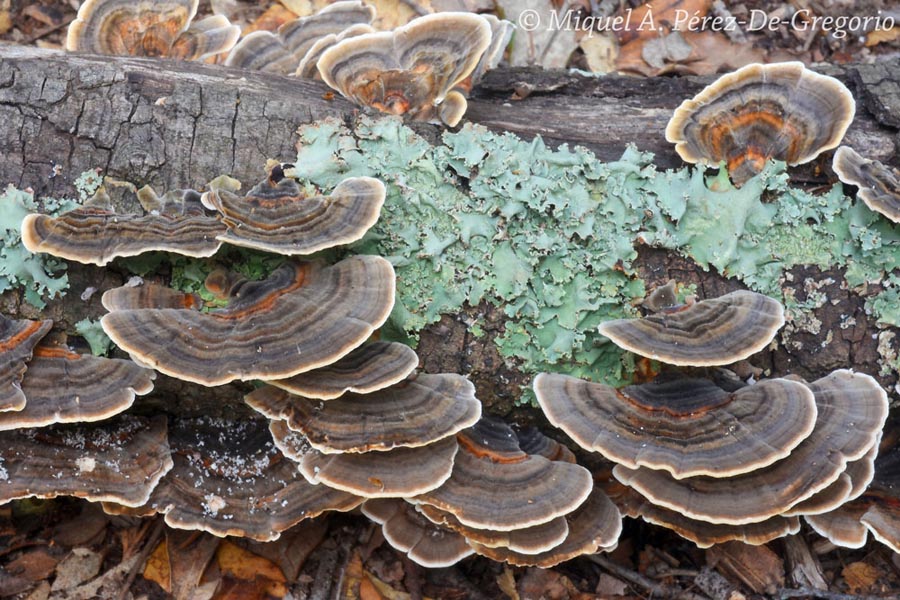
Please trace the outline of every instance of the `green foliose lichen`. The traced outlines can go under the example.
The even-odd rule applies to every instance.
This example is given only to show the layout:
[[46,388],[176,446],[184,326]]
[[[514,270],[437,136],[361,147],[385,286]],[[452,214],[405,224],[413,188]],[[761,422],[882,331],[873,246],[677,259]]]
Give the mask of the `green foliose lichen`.
[[[21,242],[21,222],[30,213],[39,211],[39,206],[30,192],[19,190],[10,185],[0,196],[0,293],[20,287],[24,289],[24,299],[30,304],[40,309],[46,305],[45,299],[63,294],[68,287],[68,279],[65,273],[65,263],[43,254],[33,254],[27,250]],[[44,203],[46,212],[52,213],[71,209],[75,205],[71,201],[48,199]]]
[[[398,277],[398,300],[385,331],[392,337],[414,342],[420,329],[441,317],[485,301],[502,309],[509,318],[504,331],[496,340],[502,355],[518,363],[522,371],[561,370],[594,380],[617,383],[629,378],[631,361],[595,331],[601,321],[635,314],[632,307],[646,292],[634,269],[637,241],[676,251],[762,292],[784,299],[780,284],[785,271],[797,265],[844,266],[850,285],[882,281],[900,260],[900,239],[891,224],[843,196],[838,185],[819,196],[789,187],[784,164],[775,164],[736,190],[723,172],[708,178],[702,169],[656,170],[651,155],[628,149],[619,161],[604,164],[585,148],[547,148],[539,138],[529,141],[472,125],[444,134],[440,144],[432,145],[394,118],[361,118],[352,133],[340,121],[328,120],[303,127],[294,175],[320,188],[331,189],[347,176],[375,176],[387,183],[388,195],[380,221],[352,251],[385,255],[395,267]],[[867,307],[884,323],[897,323],[898,282],[890,277],[883,293],[870,299]],[[480,332],[484,325],[476,320],[472,331]]]
[[112,341],[103,330],[99,320],[93,320],[86,318],[75,324],[75,331],[87,341],[91,349],[92,354],[96,356],[106,356],[112,346]]

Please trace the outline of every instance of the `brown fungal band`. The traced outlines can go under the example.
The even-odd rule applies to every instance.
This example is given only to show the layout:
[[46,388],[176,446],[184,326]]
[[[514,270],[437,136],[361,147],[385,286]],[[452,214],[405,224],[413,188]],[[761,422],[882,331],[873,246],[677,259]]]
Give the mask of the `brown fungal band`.
[[135,256],[150,251],[164,251],[194,257],[208,257],[216,253],[222,243],[216,239],[226,231],[226,226],[214,217],[207,215],[200,201],[200,196],[191,189],[164,195],[160,209],[144,214],[118,214],[108,209],[95,206],[85,206],[55,217],[39,214],[28,215],[22,222],[22,241],[26,248],[33,253],[47,253],[58,257],[83,263],[104,266],[117,257]]
[[813,430],[816,424],[817,409],[813,392],[802,383],[784,379],[765,380],[729,393],[707,379],[677,378],[619,389],[563,375],[543,373],[535,377],[534,388],[538,402],[550,422],[564,431],[583,448],[600,453],[608,459],[632,469],[640,467],[665,470],[678,479],[697,476],[728,477],[765,467],[788,456]]
[[361,510],[369,518],[382,526],[382,531],[386,541],[394,548],[405,553],[413,561],[426,568],[441,568],[448,567],[473,554],[474,551],[463,536],[433,523],[417,512],[413,505],[400,499],[369,499],[362,505]]
[[673,310],[665,311],[637,319],[622,319],[603,322],[598,331],[625,350],[672,365],[683,366],[714,366],[730,364],[744,359],[768,346],[784,323],[784,308],[779,302],[762,294],[740,290],[717,298],[705,300]]
[[332,363],[362,344],[387,318],[393,305],[395,282],[393,269],[385,259],[373,256],[354,256],[326,268],[313,263],[289,261],[274,271],[267,280],[244,283],[227,307],[203,313],[191,309],[141,308],[112,311],[101,319],[102,328],[113,341],[140,363],[177,378],[209,386],[219,385],[235,380],[262,379],[282,379]]
[[527,455],[519,449],[512,430],[507,427],[508,435],[489,420],[484,420],[474,427],[456,436],[460,444],[450,479],[437,489],[412,498],[415,503],[431,505],[456,517],[462,525],[479,529],[507,531],[540,525],[571,512],[583,503],[594,486],[589,472],[580,465],[551,461],[541,456]]
[[409,116],[418,120],[435,120],[437,109],[451,90],[471,74],[491,42],[491,27],[485,19],[471,13],[438,13],[418,18],[392,32],[383,32],[361,35],[344,40],[327,49],[318,61],[319,72],[327,84],[358,105],[370,107],[385,113]]
[[286,255],[303,255],[359,240],[376,221],[385,199],[385,186],[379,180],[368,177],[355,177],[344,180],[327,196],[306,196],[294,179],[283,177],[276,181],[270,178],[251,189],[245,197],[239,197],[225,186],[220,187],[216,181],[210,182],[210,190],[203,201],[218,210],[228,230],[218,235],[220,241],[235,245]]
[[846,370],[839,370],[810,384],[819,411],[815,429],[788,457],[767,467],[725,479],[701,476],[677,480],[665,472],[644,468],[630,469],[618,464],[612,472],[621,483],[633,488],[653,503],[680,513],[690,518],[720,524],[737,525],[758,522],[782,513],[832,484],[846,469],[848,463],[862,458],[876,442],[887,417],[887,394],[872,377]]
[[377,31],[368,24],[359,24],[351,26],[336,34],[330,34],[322,37],[315,41],[301,61],[293,76],[309,79],[321,79],[318,69],[318,62],[325,50],[344,40],[364,34],[374,33]]
[[859,460],[848,463],[847,468],[834,483],[807,499],[795,505],[785,512],[783,516],[822,514],[836,509],[846,503],[854,500],[864,493],[873,479],[875,472],[875,459],[878,450],[877,443]]
[[4,411],[20,411],[25,407],[26,397],[21,388],[21,383],[27,368],[27,363],[32,357],[34,348],[47,333],[53,325],[53,320],[43,320],[39,321],[11,319],[0,313],[0,419]]
[[685,162],[715,166],[724,160],[733,181],[739,185],[761,171],[769,159],[784,161],[793,166],[812,161],[818,154],[839,145],[855,114],[855,102],[849,90],[836,79],[813,72],[798,61],[772,64],[752,64],[721,77],[692,99],[684,101],[671,118],[666,129],[666,140],[676,144],[676,150]]
[[251,407],[272,419],[285,420],[289,428],[304,433],[313,448],[325,454],[353,452],[385,451],[400,447],[414,448],[428,445],[455,434],[476,422],[481,417],[481,404],[475,396],[474,386],[464,376],[452,374],[420,375],[415,379],[364,395],[349,393],[330,401],[312,400],[293,395],[271,386],[260,387],[246,396],[245,400]]
[[842,146],[834,154],[832,168],[843,183],[860,187],[857,195],[870,209],[881,214],[896,224],[900,221],[900,173],[891,169],[879,162],[863,158],[850,147]]
[[410,375],[418,365],[419,360],[416,352],[404,344],[378,341],[359,347],[334,363],[287,379],[270,381],[270,384],[294,394],[313,399],[331,400],[339,397],[347,392],[362,394],[370,393],[398,383]]
[[256,31],[246,36],[231,51],[225,62],[227,66],[258,70],[285,75],[294,73],[303,60],[311,53],[316,43],[326,37],[337,35],[354,26],[363,25],[367,26],[374,20],[375,12],[373,8],[357,0],[333,3],[315,14],[290,21],[281,26],[276,33],[265,31]]
[[197,60],[230,50],[240,35],[240,29],[221,16],[210,17],[190,26],[198,9],[198,0],[87,0],[80,5],[76,20],[69,25],[65,50],[101,54],[176,58],[186,60]]
[[4,449],[0,462],[0,503],[27,497],[51,498],[59,496],[73,496],[97,502],[112,502],[131,507],[143,505],[160,479],[172,468],[165,417],[150,419],[133,416],[124,416],[97,424],[72,426],[68,425],[0,432],[0,442]]
[[5,430],[29,427],[42,427],[57,423],[90,422],[109,418],[129,408],[132,404],[136,395],[144,395],[152,390],[155,373],[128,360],[114,359],[78,354],[59,347],[37,346],[22,383],[22,390],[28,402],[21,411],[0,413],[0,430]]
[[800,523],[797,517],[774,516],[759,522],[740,525],[714,524],[699,520],[691,519],[677,512],[660,507],[648,501],[630,488],[623,497],[617,499],[617,503],[627,516],[640,518],[649,523],[671,529],[680,536],[693,542],[700,548],[708,548],[715,544],[736,541],[751,545],[761,545],[781,537],[796,534],[800,528]]
[[383,452],[323,454],[315,450],[308,451],[300,460],[300,471],[310,483],[321,484],[367,498],[398,497],[408,497],[435,489],[444,483],[450,476],[458,446],[456,439],[452,436],[424,446],[413,448],[402,447]]
[[277,539],[281,532],[305,519],[315,517],[326,511],[348,511],[359,505],[363,499],[325,486],[310,485],[298,472],[296,463],[284,457],[273,445],[265,423],[261,421],[234,421],[206,418],[176,420],[171,429],[170,438],[174,467],[155,489],[142,511],[152,510],[164,514],[166,523],[173,528],[205,531],[218,536],[234,535],[265,541]]
[[864,501],[848,503],[834,510],[825,513],[814,515],[805,515],[804,519],[814,531],[837,546],[848,548],[862,548],[867,542],[869,529],[862,523],[861,519],[869,509],[870,504]]
[[426,504],[419,504],[416,509],[434,523],[463,535],[469,541],[490,548],[506,548],[512,551],[527,554],[537,554],[551,549],[561,544],[566,538],[569,532],[566,518],[561,516],[541,525],[508,531],[496,531],[467,527],[461,523],[453,515]]
[[526,554],[501,547],[491,548],[472,541],[472,545],[477,554],[516,566],[533,566],[548,568],[581,555],[613,550],[615,548],[622,530],[622,519],[618,510],[611,500],[599,489],[595,489],[581,506],[566,517],[569,533],[562,543],[549,550],[535,554]]
[[125,286],[109,290],[103,294],[101,301],[104,308],[110,312],[115,311],[147,308],[158,309],[168,308],[175,309],[199,309],[203,307],[203,302],[198,294],[181,292],[161,285],[145,283],[137,286]]

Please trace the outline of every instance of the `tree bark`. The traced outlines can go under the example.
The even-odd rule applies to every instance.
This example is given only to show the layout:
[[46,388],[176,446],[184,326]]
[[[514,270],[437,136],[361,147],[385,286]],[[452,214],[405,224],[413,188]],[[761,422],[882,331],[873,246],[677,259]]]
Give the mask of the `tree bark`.
[[[342,120],[351,126],[358,109],[322,83],[194,63],[71,54],[20,46],[0,46],[0,183],[32,188],[39,196],[75,196],[74,179],[82,172],[99,167],[105,175],[164,190],[187,187],[200,188],[217,175],[228,174],[246,183],[260,179],[265,159],[294,160],[298,126],[328,117]],[[470,99],[466,120],[528,138],[540,134],[549,145],[584,145],[604,160],[616,160],[631,142],[641,150],[655,152],[657,165],[671,168],[682,163],[662,134],[673,109],[713,78],[668,78],[586,77],[568,72],[527,69],[502,69],[489,73]],[[489,335],[478,339],[468,333],[463,319],[446,318],[423,333],[419,352],[428,371],[469,372],[496,413],[510,412],[526,377],[502,361]],[[826,71],[847,83],[858,99],[857,115],[845,141],[863,155],[896,165],[900,159],[900,59],[885,64],[830,67]],[[828,311],[859,315],[857,328],[837,333],[843,338],[832,353],[795,356],[785,348],[769,355],[770,365],[778,372],[809,365],[808,373],[846,363],[848,355],[857,369],[877,372],[877,351],[860,298],[845,293],[846,301]],[[123,283],[124,273],[70,263],[69,270],[72,292],[40,313],[57,321],[61,329],[70,330],[79,319],[103,315],[98,295],[81,302],[78,293],[90,285],[104,289]],[[160,376],[152,403],[179,407],[179,411],[231,412],[248,388],[245,384],[224,386],[208,391]],[[659,251],[643,251],[637,265],[651,286],[673,276],[717,296],[740,285],[715,273],[701,272],[684,260]],[[792,173],[798,182],[824,182],[830,169],[822,159]],[[1,298],[4,314],[35,318],[38,313],[9,292]],[[495,334],[503,329],[502,312],[484,306],[478,307]],[[416,130],[430,140],[438,139],[441,127],[415,123]],[[835,320],[818,315],[827,324]]]
[[[296,129],[300,125],[328,117],[350,120],[357,109],[322,83],[197,63],[71,54],[31,47],[0,45],[0,183],[31,187],[37,194],[53,196],[74,195],[73,181],[81,172],[100,167],[106,175],[162,189],[198,187],[224,172],[245,182],[259,179],[265,159],[291,160],[295,153]],[[466,120],[529,138],[539,133],[552,147],[563,143],[584,145],[604,160],[617,160],[629,142],[656,154],[658,166],[673,167],[682,163],[662,134],[673,109],[684,99],[689,98],[713,78],[672,78],[586,77],[562,71],[513,69],[490,72],[470,101]],[[886,162],[896,162],[900,143],[900,83],[889,75],[900,71],[900,59],[886,64],[831,67],[827,71],[845,81],[860,100],[856,118],[845,140],[863,155]],[[798,172],[800,179],[823,180],[814,167]],[[439,134],[439,127],[418,124],[417,129],[431,138]]]

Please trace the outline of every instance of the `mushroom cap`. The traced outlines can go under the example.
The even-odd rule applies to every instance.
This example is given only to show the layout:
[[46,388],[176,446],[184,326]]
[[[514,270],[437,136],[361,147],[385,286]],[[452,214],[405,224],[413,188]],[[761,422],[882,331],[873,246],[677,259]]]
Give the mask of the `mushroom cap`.
[[328,48],[318,61],[318,68],[323,80],[330,86],[355,103],[393,114],[406,114],[425,121],[434,117],[434,107],[443,101],[448,92],[472,73],[491,41],[491,27],[484,18],[470,13],[445,12],[423,16],[393,31],[366,34],[346,39]]
[[241,30],[239,26],[231,24],[227,17],[220,15],[213,15],[193,23],[175,41],[167,57],[185,60],[201,60],[230,51],[240,38]]
[[289,261],[274,271],[268,279],[241,285],[227,307],[204,313],[189,309],[143,308],[113,311],[103,317],[100,322],[108,336],[137,361],[177,378],[209,386],[219,385],[238,379],[281,379],[335,362],[361,344],[387,319],[394,302],[395,276],[389,261],[375,256],[353,256],[329,267],[319,268],[316,264]]
[[425,568],[442,568],[451,566],[474,553],[463,536],[434,524],[417,512],[414,506],[401,499],[368,499],[361,507],[362,512],[373,521],[382,525],[382,531],[386,541],[394,548],[407,554],[410,559]]
[[68,495],[95,501],[113,502],[127,506],[139,506],[146,502],[152,490],[173,465],[168,444],[165,417],[150,419],[126,415],[97,424],[13,430],[0,433],[0,444],[4,449],[0,462],[0,504],[16,499],[29,497],[48,498]]
[[277,539],[281,532],[305,519],[315,517],[326,511],[348,511],[359,505],[363,499],[325,486],[311,485],[299,474],[296,463],[286,458],[274,447],[264,421],[231,421],[207,418],[177,420],[171,428],[170,437],[174,467],[154,491],[146,506],[164,514],[166,523],[173,528],[205,531],[221,537],[232,535],[267,541]]
[[784,516],[821,514],[834,510],[846,503],[856,499],[863,494],[873,480],[875,472],[875,460],[878,450],[878,442],[860,459],[856,461],[849,462],[846,469],[835,482],[804,501],[798,503],[783,513]]
[[293,178],[282,178],[277,182],[267,179],[250,190],[245,197],[240,197],[225,188],[218,188],[213,181],[205,200],[219,211],[228,230],[218,236],[219,240],[234,245],[287,255],[304,255],[359,240],[376,221],[385,199],[385,187],[381,181],[368,177],[354,177],[342,181],[329,196],[306,196]]
[[608,459],[633,469],[640,467],[665,470],[678,479],[697,476],[728,477],[753,471],[787,457],[814,429],[817,415],[816,402],[811,390],[802,383],[785,379],[766,380],[730,393],[705,379],[679,378],[618,389],[564,375],[543,373],[536,377],[534,384],[537,400],[550,422],[564,431],[586,450],[599,452]]
[[848,548],[862,548],[866,544],[869,530],[861,520],[863,516],[869,509],[870,503],[863,501],[850,502],[834,510],[824,513],[813,515],[805,515],[804,519],[816,533],[826,538],[837,546]]
[[456,90],[450,90],[439,105],[438,112],[441,122],[450,127],[455,127],[466,113],[467,109],[467,99],[463,94]]
[[855,102],[849,90],[839,80],[810,71],[800,61],[771,64],[752,64],[721,77],[692,99],[684,101],[675,112],[666,129],[666,140],[676,144],[676,150],[685,162],[713,165],[726,161],[731,179],[738,185],[760,172],[768,159],[773,158],[794,166],[811,161],[822,152],[839,145],[855,114]]
[[420,375],[415,379],[364,395],[348,393],[335,400],[325,401],[305,399],[270,386],[259,387],[244,398],[248,405],[271,419],[284,419],[290,428],[306,435],[311,446],[322,453],[329,454],[349,452],[356,453],[391,450],[398,447],[416,447],[425,446],[452,435],[475,423],[481,417],[481,404],[475,396],[474,386],[464,376],[452,374]]
[[129,408],[137,395],[148,394],[153,388],[154,372],[143,368],[128,360],[114,359],[78,354],[59,347],[37,346],[22,383],[22,389],[28,401],[21,411],[0,413],[0,431],[30,427],[41,427],[57,423],[89,422],[107,419]]
[[0,313],[0,419],[4,411],[20,411],[26,406],[26,398],[21,388],[21,383],[27,368],[27,363],[31,358],[35,347],[51,328],[53,324],[52,320],[33,321],[29,320],[13,320]]
[[573,463],[577,462],[575,455],[566,446],[551,438],[545,435],[536,427],[529,427],[515,430],[518,441],[519,448],[527,454],[534,455],[539,455],[553,461],[559,461]]
[[551,461],[541,456],[528,455],[518,449],[514,434],[507,426],[508,436],[497,435],[497,426],[485,418],[475,426],[457,435],[460,446],[450,478],[439,488],[412,498],[416,503],[429,504],[456,517],[462,525],[479,529],[507,531],[540,525],[571,512],[585,501],[594,485],[588,470],[575,464]]
[[281,420],[270,420],[269,425],[269,429],[275,445],[285,456],[294,461],[299,463],[306,454],[313,450],[305,435],[300,432],[294,431],[290,429],[285,421]]
[[404,344],[377,341],[357,348],[336,362],[321,368],[297,375],[287,379],[270,381],[270,384],[294,394],[313,399],[332,400],[348,392],[367,394],[401,382],[418,366],[419,359],[415,351]]
[[240,29],[232,25],[223,17],[209,17],[188,29],[198,9],[198,0],[87,0],[80,5],[76,20],[69,25],[65,50],[87,52],[99,54],[178,58],[188,60],[201,59],[230,50],[239,37]]
[[900,553],[900,501],[895,497],[890,499],[890,501],[872,504],[860,518],[860,522],[869,530],[874,538],[887,546],[896,553]]
[[533,566],[548,568],[581,555],[611,550],[616,546],[622,530],[622,518],[617,508],[602,490],[596,488],[590,494],[585,502],[573,512],[566,516],[569,532],[565,540],[556,547],[538,554],[524,554],[500,547],[492,548],[473,542],[471,543],[477,554],[518,566]]
[[470,75],[456,85],[455,89],[465,97],[469,95],[472,89],[483,77],[486,72],[497,67],[514,33],[515,27],[510,21],[500,19],[493,15],[485,13],[479,15],[487,22],[491,29],[491,39],[490,44],[481,57],[477,65]]
[[736,525],[758,522],[782,513],[832,484],[846,469],[848,463],[862,458],[874,445],[887,417],[887,395],[872,377],[846,370],[839,370],[811,384],[818,409],[816,428],[788,457],[767,467],[726,479],[701,476],[677,480],[665,472],[644,468],[630,469],[618,464],[612,473],[620,482],[633,488],[653,503],[681,513],[690,518],[716,523]]
[[784,323],[784,308],[779,302],[762,294],[741,290],[719,297],[701,301],[690,305],[636,319],[621,319],[604,322],[597,329],[622,349],[669,364],[680,366],[716,366],[729,364],[742,360],[763,349],[770,343]]
[[842,182],[860,187],[857,196],[872,210],[881,214],[895,223],[900,223],[900,173],[893,171],[878,161],[869,160],[862,157],[850,147],[842,146],[835,153],[833,159],[833,169]]
[[159,210],[140,215],[134,214],[118,214],[110,210],[94,206],[81,207],[56,217],[40,214],[30,214],[22,221],[22,242],[29,251],[45,253],[86,264],[105,265],[117,257],[135,256],[150,251],[165,251],[192,257],[206,257],[214,255],[222,244],[217,239],[227,228],[218,219],[205,213],[198,194],[191,189],[164,195]]
[[333,3],[315,14],[290,21],[282,25],[275,34],[265,31],[257,31],[248,35],[234,47],[224,63],[229,66],[257,70],[285,75],[293,73],[301,62],[309,53],[317,41],[328,36],[338,34],[355,25],[363,24],[368,25],[375,19],[375,9],[356,0]]
[[537,554],[551,549],[562,543],[568,535],[568,525],[565,517],[561,516],[541,525],[508,531],[496,531],[467,527],[461,523],[451,514],[426,504],[419,504],[416,509],[433,523],[461,534],[469,541],[491,548],[501,547],[524,554]]
[[144,283],[137,286],[124,286],[109,290],[102,295],[101,302],[104,308],[110,312],[115,311],[149,308],[158,309],[168,308],[175,309],[193,309],[198,310],[203,307],[203,301],[198,294],[181,292],[161,285],[149,283]]
[[714,524],[686,517],[680,513],[657,506],[649,501],[633,490],[627,489],[626,493],[617,499],[617,503],[628,517],[639,517],[649,523],[670,529],[682,537],[693,542],[700,548],[707,548],[713,545],[730,541],[738,541],[751,545],[761,545],[778,538],[798,533],[800,526],[799,518],[777,515],[756,523],[737,525]]
[[444,483],[450,476],[458,446],[455,438],[451,436],[424,446],[412,448],[403,447],[383,452],[324,454],[312,449],[304,455],[300,463],[300,471],[311,484],[321,484],[367,498],[408,497],[435,489]]
[[360,35],[377,32],[374,28],[367,24],[357,24],[349,27],[337,34],[330,34],[322,37],[315,41],[301,61],[293,76],[309,79],[321,79],[318,69],[318,62],[322,54],[326,50],[332,46],[344,40]]

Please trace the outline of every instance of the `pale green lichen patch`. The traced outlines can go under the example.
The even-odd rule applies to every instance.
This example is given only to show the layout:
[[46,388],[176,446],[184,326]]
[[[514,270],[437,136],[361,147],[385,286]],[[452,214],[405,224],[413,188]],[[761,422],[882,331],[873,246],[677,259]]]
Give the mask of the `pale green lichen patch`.
[[[10,185],[0,197],[0,292],[21,287],[24,291],[24,299],[30,304],[40,309],[46,305],[45,299],[63,294],[68,286],[68,279],[65,273],[65,263],[43,254],[32,254],[21,244],[21,224],[26,215],[40,210],[31,192],[19,190]],[[70,209],[73,205],[71,201],[47,199],[44,203],[44,211],[53,213]]]
[[[630,315],[645,290],[634,269],[637,242],[674,250],[762,292],[784,299],[782,284],[786,272],[796,265],[844,266],[850,286],[881,281],[887,291],[869,300],[867,307],[883,322],[896,325],[898,281],[885,275],[900,262],[900,237],[889,223],[844,197],[838,185],[819,196],[790,187],[783,164],[775,164],[736,190],[724,174],[708,178],[699,168],[660,172],[652,164],[652,156],[629,149],[618,162],[602,163],[584,148],[549,150],[538,137],[531,142],[471,125],[444,134],[441,143],[433,146],[395,118],[361,118],[352,133],[340,121],[325,121],[303,127],[294,175],[321,189],[333,189],[344,177],[366,175],[381,178],[389,188],[380,223],[352,250],[381,254],[393,262],[398,274],[398,300],[388,327],[389,333],[412,341],[425,325],[484,301],[502,308],[510,320],[496,341],[503,356],[517,361],[523,371],[562,370],[590,379],[617,382],[627,375],[630,361],[595,331],[603,320]],[[808,310],[787,298],[790,309]],[[470,326],[476,334],[484,327],[476,321]]]
[[106,335],[101,326],[99,320],[93,320],[86,318],[75,324],[75,331],[87,341],[91,349],[92,354],[96,356],[106,356],[112,346],[112,340]]

